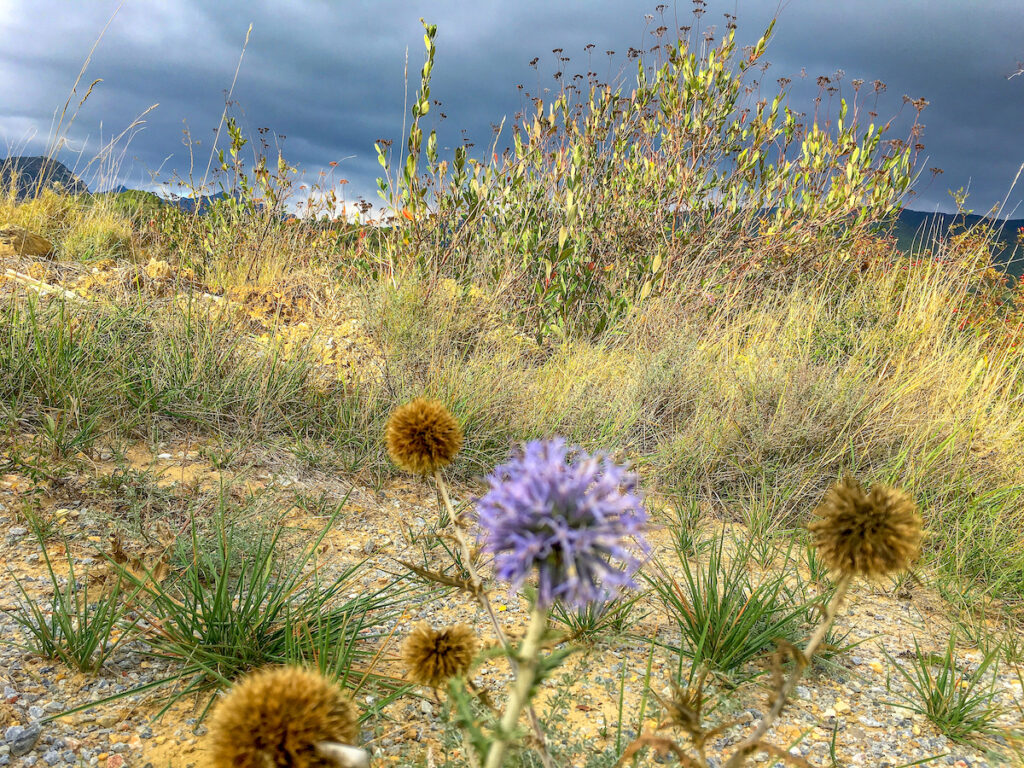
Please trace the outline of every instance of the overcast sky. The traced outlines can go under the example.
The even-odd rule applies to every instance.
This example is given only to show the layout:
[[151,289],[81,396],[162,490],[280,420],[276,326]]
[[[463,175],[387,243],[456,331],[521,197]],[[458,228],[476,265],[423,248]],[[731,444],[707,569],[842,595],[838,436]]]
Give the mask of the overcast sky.
[[[463,129],[479,148],[491,140],[491,125],[521,108],[519,83],[536,92],[539,74],[528,65],[538,55],[542,74],[556,71],[553,47],[573,58],[566,70],[616,75],[626,64],[626,50],[655,44],[643,15],[655,12],[656,3],[631,0],[548,0],[419,2],[415,0],[273,0],[126,0],[123,5],[105,0],[0,0],[0,154],[38,154],[46,147],[55,110],[62,108],[82,65],[111,15],[115,15],[92,58],[78,95],[96,78],[101,78],[70,131],[70,146],[61,159],[81,168],[103,142],[120,133],[152,104],[159,103],[130,141],[120,166],[120,182],[139,187],[189,171],[189,155],[182,142],[185,127],[202,142],[193,162],[201,175],[250,24],[253,28],[234,92],[243,126],[283,134],[285,156],[312,178],[332,161],[339,163],[336,173],[350,180],[348,195],[375,199],[376,159],[372,143],[379,138],[400,139],[403,124],[404,70],[407,50],[412,90],[424,56],[420,16],[439,25],[432,94],[448,117],[438,129],[442,146],[460,143]],[[950,211],[949,188],[970,187],[970,207],[981,213],[1004,199],[1024,158],[1024,75],[1009,77],[1024,63],[1024,2],[1020,0],[791,0],[784,4],[767,58],[773,63],[765,80],[809,74],[793,95],[793,106],[810,110],[814,77],[843,69],[846,79],[883,80],[889,86],[878,107],[883,117],[901,110],[903,94],[926,98],[923,168],[939,166],[946,172],[933,181],[925,169],[909,208]],[[775,0],[709,0],[703,23],[724,29],[724,12],[737,14],[741,43],[753,43],[778,7]],[[1011,193],[1006,212],[1024,216],[1024,182]],[[688,24],[691,3],[668,4],[667,17]],[[589,42],[595,45],[593,61],[583,50]]]

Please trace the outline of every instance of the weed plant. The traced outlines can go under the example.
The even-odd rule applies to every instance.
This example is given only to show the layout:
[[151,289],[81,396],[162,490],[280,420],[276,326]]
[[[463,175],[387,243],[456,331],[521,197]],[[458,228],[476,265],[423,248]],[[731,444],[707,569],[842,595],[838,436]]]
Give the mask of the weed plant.
[[66,566],[66,576],[58,575],[44,535],[38,528],[34,529],[52,591],[49,602],[31,595],[20,579],[12,577],[20,595],[20,606],[11,615],[28,636],[28,643],[22,647],[46,658],[57,660],[85,674],[96,674],[125,640],[131,638],[138,618],[130,618],[127,607],[139,590],[123,586],[121,579],[115,579],[104,588],[98,586],[90,587],[90,579],[75,573],[75,558],[67,541],[63,542],[64,555],[61,559]]
[[907,696],[893,704],[925,716],[945,734],[955,741],[970,742],[981,736],[992,735],[996,730],[996,723],[1005,710],[996,701],[995,674],[999,669],[998,654],[985,651],[980,662],[969,671],[965,671],[966,662],[956,656],[956,637],[951,635],[944,653],[936,654],[923,651],[915,637],[914,652],[908,655],[906,665],[902,664],[887,653],[891,667],[910,685],[914,697]]
[[227,525],[219,528],[216,549],[210,552],[200,545],[198,527],[192,525],[193,560],[182,572],[163,582],[139,575],[134,579],[147,598],[140,615],[146,626],[144,634],[150,656],[172,663],[173,674],[147,687],[168,686],[166,709],[182,698],[195,695],[209,696],[250,670],[273,664],[302,663],[315,666],[347,687],[358,690],[368,685],[382,685],[387,695],[394,695],[402,684],[376,671],[379,649],[375,646],[388,638],[381,628],[412,596],[400,577],[381,587],[368,590],[361,586],[362,563],[347,566],[325,581],[316,564],[317,553],[335,518],[331,520],[294,555],[283,552],[283,528],[276,526],[242,548]]
[[713,540],[707,550],[707,560],[694,561],[682,552],[676,552],[681,577],[677,579],[665,563],[660,564],[648,580],[655,593],[678,628],[683,641],[681,645],[669,648],[679,656],[679,675],[686,670],[688,678],[704,666],[726,675],[735,676],[748,663],[771,651],[780,639],[793,644],[801,637],[809,606],[788,583],[786,571],[770,572],[756,580],[749,574],[754,552],[743,542],[737,542],[735,553],[726,549],[727,535],[723,533]]
[[550,619],[555,623],[564,626],[570,642],[580,642],[591,644],[610,640],[625,633],[646,615],[638,604],[641,599],[641,595],[632,595],[605,602],[592,603],[582,607],[573,608],[559,604],[553,607]]

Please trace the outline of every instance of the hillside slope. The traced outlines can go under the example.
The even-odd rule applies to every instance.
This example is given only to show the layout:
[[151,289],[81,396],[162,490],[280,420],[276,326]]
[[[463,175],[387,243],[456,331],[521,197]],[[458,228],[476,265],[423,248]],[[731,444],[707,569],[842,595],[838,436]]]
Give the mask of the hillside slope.
[[45,187],[55,187],[68,194],[83,194],[89,191],[87,185],[60,161],[41,156],[12,156],[0,161],[0,188],[7,190],[14,175],[18,197],[30,195]]
[[906,209],[901,211],[893,230],[897,240],[897,247],[904,252],[917,252],[927,248],[938,239],[947,237],[952,227],[957,226],[970,228],[985,222],[990,223],[999,233],[999,242],[994,251],[994,260],[998,264],[1007,266],[1007,272],[1019,278],[1024,272],[1024,264],[1020,247],[1015,245],[1017,232],[1024,227],[1024,219],[1012,219],[998,220],[973,214],[964,215],[917,211]]

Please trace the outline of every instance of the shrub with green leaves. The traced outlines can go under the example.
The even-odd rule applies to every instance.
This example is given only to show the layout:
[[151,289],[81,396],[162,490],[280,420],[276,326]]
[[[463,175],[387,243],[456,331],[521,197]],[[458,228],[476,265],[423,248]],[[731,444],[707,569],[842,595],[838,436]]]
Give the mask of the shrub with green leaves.
[[[518,115],[505,151],[499,155],[499,136],[484,160],[470,158],[465,147],[457,148],[451,161],[438,157],[436,131],[432,129],[424,147],[422,122],[428,111],[436,28],[426,24],[427,57],[406,146],[395,157],[384,143],[376,146],[385,175],[379,181],[380,194],[395,212],[396,234],[382,258],[381,268],[390,271],[406,256],[430,272],[503,285],[514,294],[520,311],[540,335],[594,335],[654,294],[674,288],[695,267],[724,286],[746,276],[752,283],[790,281],[805,270],[822,268],[822,260],[851,259],[844,249],[893,215],[910,184],[918,130],[915,123],[910,141],[883,141],[890,127],[868,118],[860,93],[863,81],[852,81],[853,99],[839,98],[835,115],[819,105],[836,90],[842,74],[819,78],[821,93],[813,118],[806,119],[788,106],[788,80],[779,80],[776,95],[763,98],[766,84],[759,80],[774,21],[752,48],[739,51],[733,23],[720,38],[665,40],[650,53],[633,51],[637,74],[630,85],[601,83],[594,73],[572,77],[560,70],[552,97],[529,94],[534,108]],[[873,95],[885,88],[876,80]]]

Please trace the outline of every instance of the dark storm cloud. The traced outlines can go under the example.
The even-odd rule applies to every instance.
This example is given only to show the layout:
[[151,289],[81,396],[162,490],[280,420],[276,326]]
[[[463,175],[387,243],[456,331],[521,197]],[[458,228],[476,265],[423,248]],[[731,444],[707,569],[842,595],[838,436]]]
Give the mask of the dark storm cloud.
[[[401,138],[406,49],[411,91],[417,86],[423,55],[420,15],[439,25],[432,97],[440,99],[448,119],[438,128],[442,146],[460,143],[462,127],[480,150],[491,141],[491,126],[523,106],[517,82],[536,92],[539,77],[526,63],[536,55],[548,76],[557,68],[551,48],[564,47],[570,72],[592,69],[612,77],[624,67],[626,49],[652,45],[643,17],[656,3],[625,0],[426,3],[398,0],[371,2],[183,2],[127,2],[116,15],[92,59],[79,94],[93,78],[103,78],[70,131],[71,150],[81,150],[80,166],[151,104],[159,102],[129,146],[120,169],[120,180],[136,186],[188,171],[189,160],[182,141],[185,126],[200,141],[195,163],[201,175],[250,21],[254,25],[234,94],[244,126],[251,131],[264,126],[285,137],[285,156],[312,175],[334,160],[351,183],[349,191],[372,198],[377,168],[372,142],[379,138]],[[978,0],[969,4],[951,0],[849,0],[792,0],[784,7],[771,50],[767,83],[807,68],[807,82],[794,82],[795,107],[810,109],[815,76],[844,69],[846,78],[882,79],[889,86],[878,107],[883,117],[899,110],[903,93],[931,101],[924,115],[927,164],[946,170],[934,183],[924,172],[913,208],[949,208],[948,187],[971,186],[971,206],[980,211],[1003,198],[1024,156],[1024,77],[1006,80],[1024,54],[1019,32],[1024,22],[1019,0]],[[7,4],[0,18],[0,140],[19,153],[38,152],[45,146],[55,108],[62,105],[80,66],[117,4],[23,0]],[[723,28],[722,12],[738,10],[741,42],[752,43],[777,7],[764,0],[719,3],[711,0],[704,22]],[[689,2],[674,7],[679,23],[689,22]],[[588,42],[596,45],[592,59],[582,50]],[[603,53],[610,48],[618,53],[610,62]],[[902,126],[913,111],[903,107]]]
[[[1018,0],[987,0],[967,3],[960,0],[859,0],[855,2],[810,2],[795,0],[784,10],[772,54],[776,69],[798,70],[803,65],[813,74],[844,68],[847,80],[854,77],[887,82],[888,91],[879,111],[883,116],[900,108],[900,96],[925,97],[930,103],[922,116],[928,166],[939,166],[946,172],[929,185],[926,170],[918,187],[919,197],[912,205],[921,209],[949,208],[948,188],[970,187],[970,206],[981,213],[1004,198],[1024,157],[1024,77],[1007,79],[1024,55],[1024,5]],[[1020,187],[1011,196],[1008,209],[1024,200]]]

